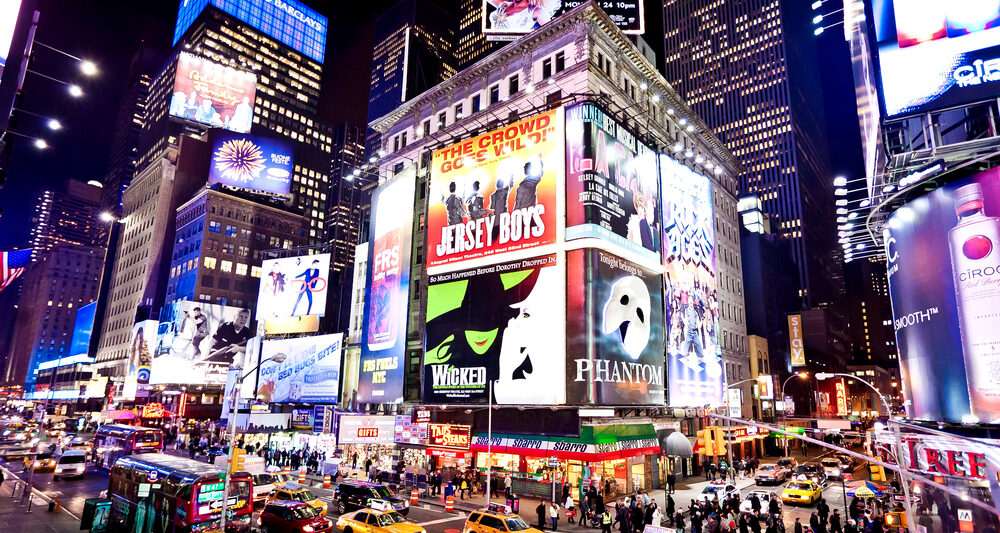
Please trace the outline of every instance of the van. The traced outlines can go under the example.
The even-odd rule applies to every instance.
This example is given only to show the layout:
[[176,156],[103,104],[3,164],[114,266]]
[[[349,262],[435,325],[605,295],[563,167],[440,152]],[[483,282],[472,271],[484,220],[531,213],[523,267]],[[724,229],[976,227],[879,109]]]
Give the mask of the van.
[[83,477],[86,469],[86,451],[82,450],[72,449],[63,453],[57,460],[53,476],[56,479],[71,477]]

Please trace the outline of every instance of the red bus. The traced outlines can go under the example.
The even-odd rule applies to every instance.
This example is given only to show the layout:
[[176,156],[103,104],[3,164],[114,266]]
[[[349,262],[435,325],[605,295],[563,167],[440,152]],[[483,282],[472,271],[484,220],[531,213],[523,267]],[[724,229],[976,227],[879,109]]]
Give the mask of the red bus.
[[[209,464],[185,458],[156,453],[126,456],[119,458],[110,471],[108,496],[112,501],[109,531],[148,531],[152,533],[198,533],[219,531],[224,487],[224,470]],[[230,476],[226,533],[250,533],[253,510],[252,499],[252,478],[247,472],[236,472]]]
[[164,445],[163,433],[161,429],[115,424],[100,426],[95,434],[93,449],[93,462],[97,467],[109,469],[119,457],[140,453],[155,453],[162,452]]

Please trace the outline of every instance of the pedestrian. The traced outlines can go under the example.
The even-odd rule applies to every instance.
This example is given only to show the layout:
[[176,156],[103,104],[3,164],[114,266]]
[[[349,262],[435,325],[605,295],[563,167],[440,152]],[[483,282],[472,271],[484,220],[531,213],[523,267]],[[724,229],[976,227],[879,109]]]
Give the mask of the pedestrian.
[[660,527],[663,521],[663,517],[658,507],[655,502],[651,504],[653,509],[651,519],[649,523],[656,527]]
[[556,532],[559,518],[559,506],[556,502],[552,502],[549,508],[549,514],[552,530]]
[[839,509],[835,509],[830,519],[830,533],[843,533],[841,522],[841,516],[839,512]]
[[821,522],[827,523],[830,509],[824,498],[821,496],[818,501],[816,509],[817,509],[817,513]]
[[462,477],[459,487],[460,498],[464,501],[466,492],[469,490],[469,485],[468,480],[464,477]]
[[674,472],[672,471],[668,474],[667,479],[669,494],[675,493],[676,476]]
[[[574,524],[575,509],[575,505],[571,495],[567,493],[565,501],[565,510],[567,518],[567,523]],[[583,520],[580,521],[583,522]]]
[[684,517],[682,513],[678,510],[674,518],[673,524],[676,530],[680,532],[683,532],[685,528]]
[[536,508],[536,512],[538,520],[538,530],[544,530],[545,521],[545,505],[544,501],[539,503],[539,504]]
[[641,532],[643,529],[645,520],[645,516],[641,502],[633,502],[634,504],[631,508],[631,513],[630,522],[634,532]]
[[811,513],[809,525],[813,532],[814,533],[819,533],[820,529],[820,522],[819,517],[815,511]]
[[668,494],[666,498],[665,510],[667,518],[671,521],[674,519],[675,507],[675,503],[672,497]]
[[509,499],[511,495],[512,479],[510,473],[506,474],[504,479],[505,495]]
[[752,509],[754,516],[760,513],[761,507],[761,503],[759,498],[756,492],[750,494],[751,509]]
[[617,507],[616,515],[614,523],[618,525],[620,533],[631,533],[632,530],[631,525],[631,513],[627,507],[619,504]]
[[606,507],[600,515],[601,519],[601,533],[611,533],[612,522],[612,518],[609,510]]

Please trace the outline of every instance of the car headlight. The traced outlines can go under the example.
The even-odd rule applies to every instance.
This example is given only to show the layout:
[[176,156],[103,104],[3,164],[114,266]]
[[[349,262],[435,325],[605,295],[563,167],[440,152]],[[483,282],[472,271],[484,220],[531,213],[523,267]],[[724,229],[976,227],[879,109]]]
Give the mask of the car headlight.
[[303,531],[309,533],[314,531],[314,528],[311,526],[307,525],[303,527]]

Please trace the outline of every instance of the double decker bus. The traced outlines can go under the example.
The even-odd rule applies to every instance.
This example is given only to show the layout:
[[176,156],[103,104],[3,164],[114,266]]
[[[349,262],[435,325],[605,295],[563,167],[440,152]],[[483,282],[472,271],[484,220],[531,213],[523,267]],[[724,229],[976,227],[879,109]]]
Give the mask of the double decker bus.
[[[109,531],[149,531],[153,533],[203,533],[220,531],[225,475],[224,469],[190,459],[157,453],[120,457],[110,471],[108,496],[112,501]],[[252,479],[249,473],[240,471],[231,474],[227,513],[226,533],[250,533],[253,510],[252,499]]]
[[162,429],[115,424],[100,426],[95,434],[92,456],[95,466],[109,470],[119,457],[141,453],[157,453],[163,450],[164,442]]

